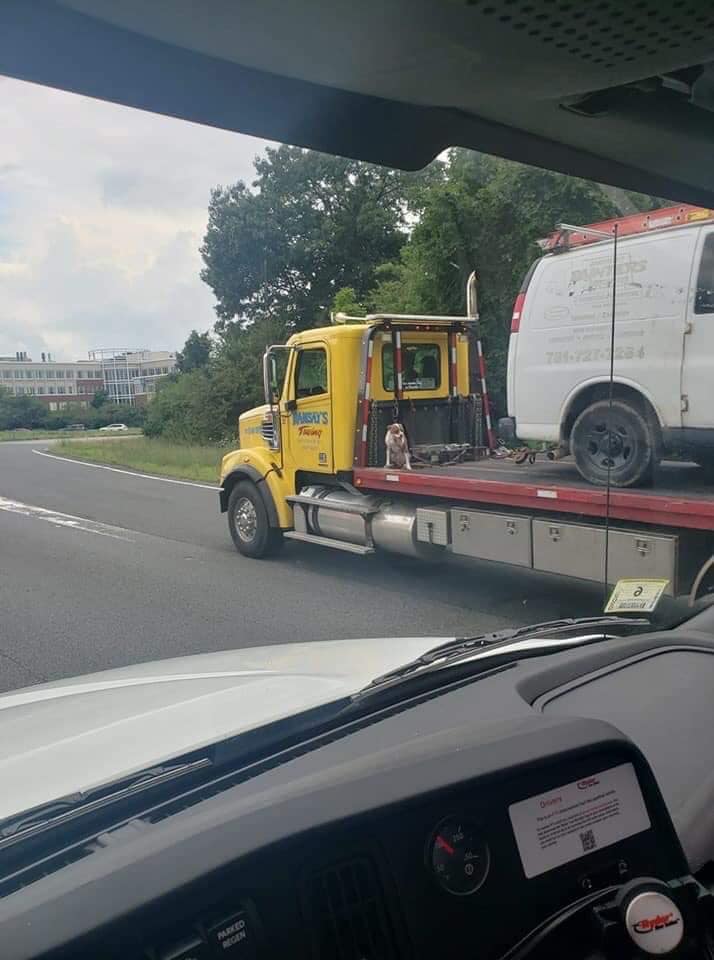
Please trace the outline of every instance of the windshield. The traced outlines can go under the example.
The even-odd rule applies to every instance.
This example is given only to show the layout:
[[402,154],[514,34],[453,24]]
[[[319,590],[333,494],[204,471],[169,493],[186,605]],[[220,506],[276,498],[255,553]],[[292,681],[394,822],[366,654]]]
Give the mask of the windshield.
[[[319,672],[320,642],[381,638],[390,658],[353,674],[355,689],[440,643],[571,617],[646,616],[654,626],[679,620],[710,591],[714,445],[710,372],[714,350],[714,216],[711,211],[461,149],[451,148],[419,172],[406,172],[200,126],[5,78],[0,85],[5,154],[0,173],[0,528],[6,560],[0,572],[2,691],[180,657],[213,653],[209,673],[221,675],[223,652],[312,642],[300,659],[306,676]],[[255,652],[245,670],[267,669]],[[269,346],[268,394],[262,357]]]

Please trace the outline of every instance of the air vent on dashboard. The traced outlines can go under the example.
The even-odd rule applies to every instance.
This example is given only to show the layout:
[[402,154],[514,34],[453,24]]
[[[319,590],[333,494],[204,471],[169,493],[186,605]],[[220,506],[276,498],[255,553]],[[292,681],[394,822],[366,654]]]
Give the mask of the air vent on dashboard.
[[397,960],[399,953],[394,932],[377,872],[372,862],[365,858],[355,858],[332,866],[312,876],[308,881],[306,899],[315,960]]

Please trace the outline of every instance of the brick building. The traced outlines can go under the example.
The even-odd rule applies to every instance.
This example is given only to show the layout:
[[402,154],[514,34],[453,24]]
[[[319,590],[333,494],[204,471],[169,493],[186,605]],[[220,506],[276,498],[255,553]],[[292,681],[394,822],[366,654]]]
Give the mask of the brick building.
[[175,353],[164,351],[132,350],[98,350],[90,352],[89,359],[69,362],[51,360],[44,353],[40,362],[33,361],[26,353],[17,353],[14,358],[0,357],[0,386],[15,394],[32,396],[47,404],[51,411],[64,409],[71,403],[87,408],[97,390],[104,390],[108,393],[110,402],[134,405],[145,403],[155,391],[157,382],[176,368]]

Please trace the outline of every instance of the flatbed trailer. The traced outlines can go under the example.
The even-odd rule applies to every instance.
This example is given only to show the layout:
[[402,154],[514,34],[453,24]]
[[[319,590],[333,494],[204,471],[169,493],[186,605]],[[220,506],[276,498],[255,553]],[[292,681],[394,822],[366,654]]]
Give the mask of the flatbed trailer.
[[[240,417],[241,446],[223,459],[220,498],[236,548],[247,556],[263,557],[291,539],[366,557],[381,550],[438,562],[445,553],[613,585],[622,578],[665,580],[669,595],[696,595],[714,569],[714,488],[703,469],[690,463],[668,461],[659,466],[650,488],[605,488],[588,484],[568,458],[527,461],[516,464],[498,445],[490,416],[485,364],[478,328],[474,274],[469,282],[467,317],[377,315],[296,334],[284,345],[270,347],[263,358],[266,404]],[[385,430],[394,422],[402,423],[411,447],[413,469],[386,467]],[[276,354],[286,357],[285,373],[277,377]]]
[[656,527],[714,532],[714,485],[707,480],[702,469],[695,464],[670,461],[661,465],[656,478],[656,485],[649,489],[624,490],[593,487],[581,479],[573,463],[566,460],[519,464],[507,459],[485,459],[479,461],[446,466],[428,466],[410,471],[399,471],[370,467],[356,469],[352,475],[355,487],[364,491],[396,492],[405,495],[446,499],[462,503],[517,508],[523,510],[604,518],[609,514],[611,520],[646,524]]

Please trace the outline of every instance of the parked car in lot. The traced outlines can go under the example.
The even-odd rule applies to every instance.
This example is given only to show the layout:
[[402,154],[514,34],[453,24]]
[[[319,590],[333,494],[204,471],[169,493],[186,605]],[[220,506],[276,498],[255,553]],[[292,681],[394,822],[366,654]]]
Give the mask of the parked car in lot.
[[63,432],[67,432],[84,431],[86,428],[84,424],[80,423],[76,423],[74,424],[70,424],[61,429]]
[[128,430],[127,425],[122,423],[113,423],[100,428],[100,432],[124,432]]
[[[552,252],[535,262],[525,278],[513,309],[507,376],[508,411],[519,440],[549,441],[572,453],[581,475],[592,484],[626,487],[647,483],[661,457],[675,452],[708,467],[714,464],[714,415],[711,387],[714,364],[714,327],[709,316],[714,310],[714,212],[684,205],[590,226],[601,233],[559,231],[542,244]],[[612,310],[612,242],[601,237],[619,224],[613,375],[614,380],[612,412],[609,408],[610,345]]]

